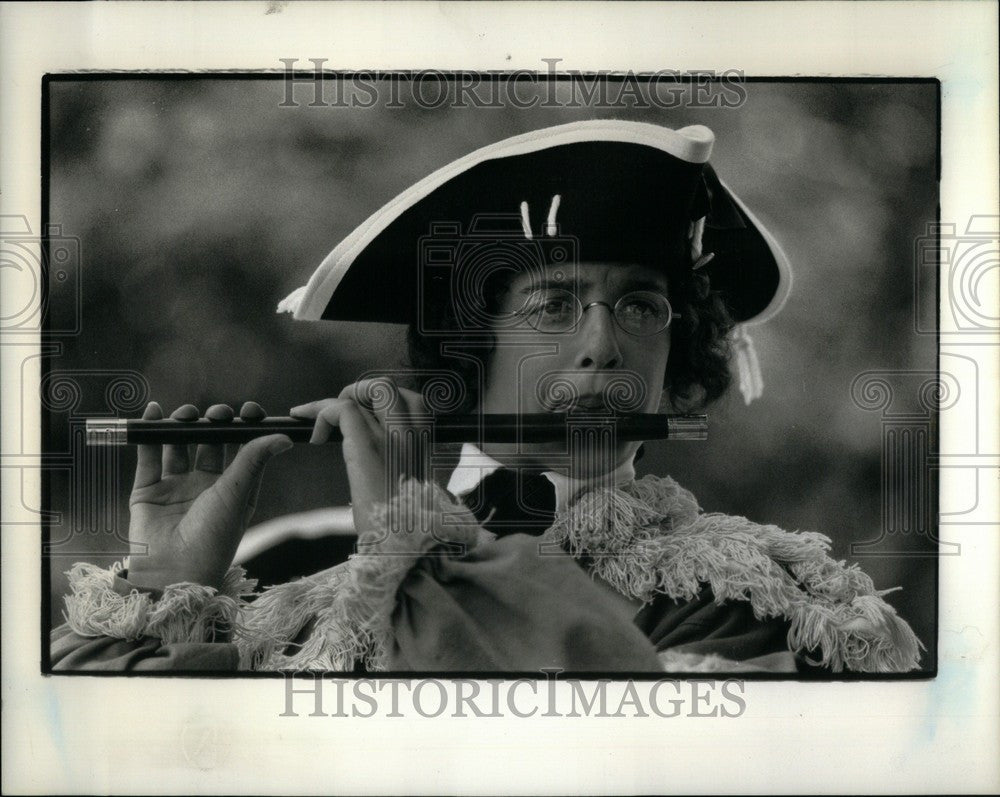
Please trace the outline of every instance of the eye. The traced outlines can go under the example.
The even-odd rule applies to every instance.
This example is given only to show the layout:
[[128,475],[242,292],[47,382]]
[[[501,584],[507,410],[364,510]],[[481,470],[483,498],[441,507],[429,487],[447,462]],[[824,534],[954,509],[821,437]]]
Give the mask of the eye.
[[559,331],[565,331],[573,326],[577,320],[579,304],[574,295],[566,291],[558,289],[542,289],[533,294],[527,305],[528,322],[537,329],[548,332]]
[[630,297],[624,304],[622,311],[626,316],[638,319],[644,319],[658,315],[658,309],[650,300],[636,297]]
[[542,313],[549,316],[557,316],[567,314],[571,309],[571,303],[564,297],[558,296],[544,299],[540,308]]
[[661,294],[650,291],[636,291],[622,296],[615,308],[615,316],[620,326],[626,331],[636,335],[644,336],[656,333],[666,327],[671,319],[671,311],[668,300]]

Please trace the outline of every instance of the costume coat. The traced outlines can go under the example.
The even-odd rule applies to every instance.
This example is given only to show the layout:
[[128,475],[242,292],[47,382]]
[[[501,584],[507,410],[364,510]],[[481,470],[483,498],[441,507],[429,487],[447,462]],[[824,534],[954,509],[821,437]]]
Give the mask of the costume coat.
[[585,491],[557,514],[554,524],[538,538],[516,533],[498,540],[482,529],[472,514],[438,485],[409,480],[381,513],[378,529],[360,536],[357,555],[332,568],[257,592],[240,567],[231,569],[221,590],[190,584],[171,585],[163,593],[141,592],[128,583],[120,566],[109,570],[78,563],[69,574],[73,594],[66,598],[67,623],[53,631],[51,652],[54,669],[219,670],[266,670],[536,672],[548,666],[576,672],[790,672],[816,666],[830,671],[901,672],[917,667],[921,643],[858,567],[830,559],[828,538],[813,532],[788,532],[733,516],[703,513],[690,493],[668,477],[647,476],[615,487]]

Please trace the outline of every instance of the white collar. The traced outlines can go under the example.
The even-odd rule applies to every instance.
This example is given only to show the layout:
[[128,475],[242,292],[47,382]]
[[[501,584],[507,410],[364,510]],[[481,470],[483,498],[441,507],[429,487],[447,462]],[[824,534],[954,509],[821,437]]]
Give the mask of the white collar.
[[[446,489],[457,498],[461,498],[473,490],[482,480],[495,471],[505,466],[470,443],[463,443],[459,462],[452,474]],[[561,511],[580,493],[586,482],[578,479],[574,479],[555,471],[547,471],[542,474],[556,487],[556,510]],[[611,478],[615,487],[635,479],[634,458],[630,458],[612,472]]]

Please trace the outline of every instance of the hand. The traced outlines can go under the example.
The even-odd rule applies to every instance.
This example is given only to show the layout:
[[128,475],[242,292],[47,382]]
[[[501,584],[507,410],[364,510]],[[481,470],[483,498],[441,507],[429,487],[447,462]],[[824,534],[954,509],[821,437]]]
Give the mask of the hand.
[[[388,503],[398,488],[399,476],[423,478],[424,451],[419,435],[391,435],[394,446],[390,452],[390,437],[384,424],[391,419],[393,430],[413,424],[419,418],[430,418],[419,393],[396,386],[385,379],[360,381],[347,386],[337,398],[324,399],[292,408],[289,413],[296,418],[315,419],[311,443],[317,444],[326,443],[333,429],[338,427],[343,437],[342,452],[348,475],[355,529],[360,534],[375,527],[371,512],[376,505]],[[374,409],[369,395],[382,392],[389,388],[397,398],[389,407]]]
[[[128,579],[137,586],[161,589],[170,584],[188,582],[219,588],[255,507],[264,468],[271,456],[293,447],[287,435],[270,435],[255,439],[234,451],[235,446],[197,445],[192,468],[187,445],[142,445],[138,447],[138,461],[130,505],[131,516],[129,538],[133,552],[130,557]],[[224,421],[233,420],[233,411],[228,405],[213,405],[205,415],[208,419]],[[194,422],[199,416],[197,408],[189,404],[174,410],[170,418]],[[259,405],[248,401],[241,409],[240,417],[249,420],[267,416]],[[155,420],[162,418],[162,409],[154,402],[147,406],[142,419]]]

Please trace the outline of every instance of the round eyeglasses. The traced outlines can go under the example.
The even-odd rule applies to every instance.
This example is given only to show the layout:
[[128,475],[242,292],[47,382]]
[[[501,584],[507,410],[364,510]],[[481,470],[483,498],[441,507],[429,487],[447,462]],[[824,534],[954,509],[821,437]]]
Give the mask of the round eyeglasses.
[[573,330],[580,321],[586,311],[595,306],[603,306],[609,309],[619,327],[628,334],[643,337],[654,335],[666,329],[673,320],[682,317],[673,312],[669,301],[660,293],[642,290],[626,293],[612,306],[606,302],[596,301],[584,305],[574,293],[568,290],[547,288],[538,290],[531,294],[520,312],[534,329],[547,333],[565,333]]

